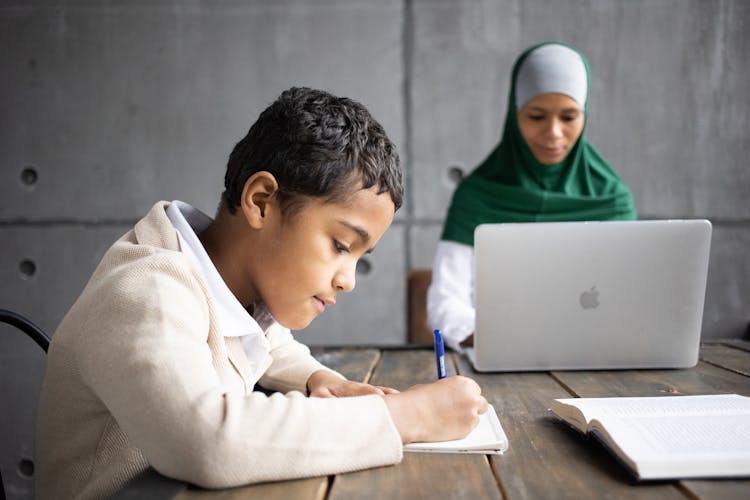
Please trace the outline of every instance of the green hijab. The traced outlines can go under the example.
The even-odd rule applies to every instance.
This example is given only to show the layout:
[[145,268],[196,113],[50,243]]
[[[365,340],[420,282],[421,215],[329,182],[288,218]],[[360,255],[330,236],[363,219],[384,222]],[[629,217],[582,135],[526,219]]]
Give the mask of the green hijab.
[[[515,93],[518,71],[526,57],[539,47],[552,43],[566,46],[578,53],[585,65],[587,82],[591,81],[588,61],[575,47],[557,42],[547,42],[527,49],[514,64],[504,130],[501,141],[488,158],[460,183],[454,193],[445,223],[441,239],[473,245],[475,226],[484,223],[513,222],[543,222],[599,220],[633,220],[637,215],[630,190],[617,174],[587,140],[583,132],[560,165],[544,165],[536,160],[521,134],[518,125]],[[588,118],[588,84],[583,114]]]

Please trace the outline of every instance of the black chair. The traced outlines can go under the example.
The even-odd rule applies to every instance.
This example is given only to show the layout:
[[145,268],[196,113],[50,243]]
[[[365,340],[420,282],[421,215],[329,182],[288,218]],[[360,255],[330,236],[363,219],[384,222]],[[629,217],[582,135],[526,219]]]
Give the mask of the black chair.
[[17,313],[4,309],[0,309],[0,321],[11,325],[23,331],[37,343],[46,353],[48,350],[50,339],[44,331],[27,318]]
[[[0,309],[0,322],[9,324],[19,329],[24,332],[38,344],[46,354],[50,343],[50,339],[44,331],[27,318],[15,312],[3,309]],[[5,489],[0,472],[0,500],[5,500]],[[33,464],[26,465],[33,471]]]

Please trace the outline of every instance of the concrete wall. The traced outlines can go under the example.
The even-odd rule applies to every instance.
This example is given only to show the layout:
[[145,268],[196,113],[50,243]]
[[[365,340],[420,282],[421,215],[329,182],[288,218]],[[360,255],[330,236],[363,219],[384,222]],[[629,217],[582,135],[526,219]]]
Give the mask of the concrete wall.
[[[703,337],[742,336],[750,316],[750,205],[748,81],[750,77],[750,3],[743,0],[534,0],[472,1],[403,0],[171,1],[67,1],[1,0],[0,15],[0,306],[27,314],[51,333],[75,298],[108,245],[160,199],[183,199],[212,214],[218,201],[226,156],[264,107],[286,87],[303,84],[356,98],[368,106],[400,149],[407,181],[406,205],[358,277],[358,288],[298,336],[308,343],[397,344],[405,341],[405,276],[408,269],[430,266],[444,214],[455,183],[451,167],[467,172],[484,158],[499,138],[505,113],[510,67],[524,47],[549,38],[577,44],[590,59],[593,77],[588,137],[630,184],[642,218],[708,217],[715,224]],[[0,325],[0,437],[2,474],[11,498],[29,496],[32,481],[17,470],[20,459],[32,456],[33,403],[45,359],[34,345],[10,329]]]

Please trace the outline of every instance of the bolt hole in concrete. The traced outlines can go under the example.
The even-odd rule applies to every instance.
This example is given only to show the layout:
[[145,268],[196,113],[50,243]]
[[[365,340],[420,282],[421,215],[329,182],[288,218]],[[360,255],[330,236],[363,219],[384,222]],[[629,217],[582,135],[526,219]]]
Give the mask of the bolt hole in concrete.
[[357,262],[356,269],[356,274],[361,275],[369,275],[372,269],[372,265],[368,259],[362,258]]
[[29,188],[33,188],[37,184],[38,178],[38,174],[37,170],[33,167],[27,165],[21,172],[20,178],[23,185]]
[[447,176],[448,180],[451,185],[456,186],[462,181],[465,176],[465,166],[455,164],[448,167],[447,172]]
[[27,478],[33,477],[34,473],[34,464],[31,459],[25,458],[20,461],[18,465],[18,472],[20,476]]
[[35,275],[37,269],[36,265],[34,261],[29,259],[23,259],[19,264],[19,269],[22,279],[29,279]]

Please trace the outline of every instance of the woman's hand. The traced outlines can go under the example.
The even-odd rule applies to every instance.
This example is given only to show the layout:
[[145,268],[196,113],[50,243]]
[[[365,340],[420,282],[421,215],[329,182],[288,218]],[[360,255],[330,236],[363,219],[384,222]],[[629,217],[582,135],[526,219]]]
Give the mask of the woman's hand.
[[307,382],[308,393],[312,397],[348,397],[375,394],[382,395],[399,393],[396,389],[379,386],[374,386],[369,384],[351,381],[343,379],[332,373],[326,370],[318,370],[311,375]]

